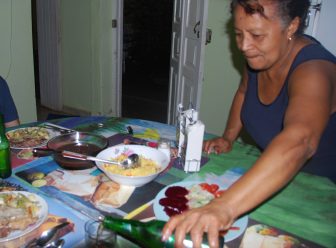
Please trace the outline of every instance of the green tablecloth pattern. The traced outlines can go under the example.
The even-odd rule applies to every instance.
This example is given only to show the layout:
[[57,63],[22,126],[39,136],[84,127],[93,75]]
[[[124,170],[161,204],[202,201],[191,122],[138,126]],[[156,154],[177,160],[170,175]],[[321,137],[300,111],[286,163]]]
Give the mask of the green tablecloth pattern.
[[[292,181],[289,185],[271,199],[251,212],[249,216],[254,219],[263,223],[285,230],[303,238],[327,247],[336,247],[336,185],[328,179],[300,172]],[[247,144],[236,142],[233,149],[230,153],[218,155],[210,155],[210,161],[205,165],[200,174],[213,173],[220,174],[227,170],[239,167],[243,168],[247,170],[256,160],[260,154],[257,148]]]

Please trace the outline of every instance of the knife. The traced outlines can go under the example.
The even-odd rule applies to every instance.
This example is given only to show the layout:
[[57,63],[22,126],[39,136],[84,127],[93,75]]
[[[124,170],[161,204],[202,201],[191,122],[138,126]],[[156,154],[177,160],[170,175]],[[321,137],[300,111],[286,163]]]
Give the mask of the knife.
[[76,132],[76,130],[71,129],[57,125],[52,123],[47,122],[43,123],[44,128],[45,127],[48,127],[61,132],[62,133],[67,133]]

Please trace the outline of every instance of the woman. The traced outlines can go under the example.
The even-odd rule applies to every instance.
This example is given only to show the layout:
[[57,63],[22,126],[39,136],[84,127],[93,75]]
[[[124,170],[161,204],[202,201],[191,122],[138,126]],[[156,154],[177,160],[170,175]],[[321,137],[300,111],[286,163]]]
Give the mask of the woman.
[[19,125],[19,119],[16,107],[13,100],[9,89],[7,84],[5,80],[0,76],[0,113],[3,114],[5,123],[5,127],[10,127],[14,126]]
[[306,0],[233,0],[230,5],[233,14],[237,45],[245,57],[247,64],[240,86],[234,98],[226,128],[222,137],[205,142],[204,150],[208,152],[214,150],[218,153],[230,151],[232,143],[238,136],[243,125],[263,150],[262,155],[249,170],[220,197],[203,207],[187,211],[180,215],[172,217],[166,225],[163,231],[163,240],[167,239],[175,230],[176,247],[182,247],[182,241],[186,233],[190,233],[196,248],[200,244],[203,232],[207,232],[211,247],[218,247],[218,231],[228,229],[237,218],[265,201],[281,189],[303,168],[324,175],[329,172],[335,180],[336,157],[331,153],[336,146],[336,58],[312,39],[303,35],[304,23],[310,3]]

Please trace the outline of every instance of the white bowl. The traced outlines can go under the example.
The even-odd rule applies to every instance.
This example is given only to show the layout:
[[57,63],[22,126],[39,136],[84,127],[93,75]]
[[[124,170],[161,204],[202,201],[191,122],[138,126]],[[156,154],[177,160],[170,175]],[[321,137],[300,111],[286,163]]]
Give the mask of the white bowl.
[[120,155],[124,153],[128,155],[135,153],[144,157],[145,158],[150,159],[156,162],[160,167],[160,168],[156,173],[145,176],[126,176],[118,174],[115,174],[109,171],[105,170],[102,162],[96,162],[97,167],[101,170],[112,180],[120,184],[124,185],[128,185],[138,187],[142,186],[150,182],[156,178],[160,173],[166,169],[169,164],[169,159],[166,154],[161,151],[157,149],[145,146],[139,145],[119,145],[110,147],[103,150],[97,154],[96,158],[106,159],[110,160],[116,158]]

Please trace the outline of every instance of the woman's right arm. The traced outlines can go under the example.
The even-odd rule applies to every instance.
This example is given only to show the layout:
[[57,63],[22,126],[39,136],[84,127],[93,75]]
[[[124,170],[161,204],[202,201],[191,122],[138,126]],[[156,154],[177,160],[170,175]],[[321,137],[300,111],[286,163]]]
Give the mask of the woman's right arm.
[[247,72],[245,68],[242,78],[241,82],[236,92],[231,106],[229,115],[225,130],[224,131],[222,137],[212,139],[204,142],[204,151],[208,153],[213,151],[217,153],[228,152],[232,149],[232,145],[238,136],[240,132],[243,125],[240,118],[241,110],[244,100],[247,87]]

